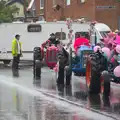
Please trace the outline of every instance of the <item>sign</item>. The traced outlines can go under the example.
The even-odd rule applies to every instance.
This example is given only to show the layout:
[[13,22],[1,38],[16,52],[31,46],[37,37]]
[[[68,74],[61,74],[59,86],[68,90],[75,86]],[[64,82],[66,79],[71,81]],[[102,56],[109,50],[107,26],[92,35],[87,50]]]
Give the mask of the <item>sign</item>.
[[28,25],[27,29],[29,33],[30,32],[41,32],[41,25],[39,24],[32,24]]
[[116,9],[116,6],[96,6],[96,9],[103,9],[101,10],[110,9]]

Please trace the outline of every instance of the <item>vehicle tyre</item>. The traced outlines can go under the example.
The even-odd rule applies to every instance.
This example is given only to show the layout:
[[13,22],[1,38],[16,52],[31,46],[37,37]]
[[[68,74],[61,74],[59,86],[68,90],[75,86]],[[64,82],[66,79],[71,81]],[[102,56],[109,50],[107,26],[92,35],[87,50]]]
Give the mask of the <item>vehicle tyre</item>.
[[86,83],[88,92],[94,94],[99,94],[101,91],[101,81],[100,76],[101,78],[101,73],[105,67],[104,68],[105,62],[104,64],[105,60],[104,57],[99,54],[95,53],[94,54],[88,57],[86,67]]
[[66,85],[70,85],[71,84],[72,74],[72,48],[70,46],[69,57],[69,65],[67,70],[66,71]]
[[109,71],[103,71],[101,77],[101,94],[102,92],[104,96],[109,96],[110,94],[110,76],[108,72]]
[[81,76],[81,73],[79,72],[74,72],[74,75],[77,76]]
[[72,48],[70,46],[69,55],[69,63],[72,68]]
[[41,61],[40,60],[36,60],[35,62],[34,71],[33,69],[34,73],[34,78],[40,78],[41,76]]
[[35,47],[33,53],[33,74],[35,79],[38,78],[42,77],[41,76],[41,65],[42,67],[41,60],[41,48],[39,47]]
[[6,65],[7,65],[12,61],[8,60],[5,60],[2,62]]

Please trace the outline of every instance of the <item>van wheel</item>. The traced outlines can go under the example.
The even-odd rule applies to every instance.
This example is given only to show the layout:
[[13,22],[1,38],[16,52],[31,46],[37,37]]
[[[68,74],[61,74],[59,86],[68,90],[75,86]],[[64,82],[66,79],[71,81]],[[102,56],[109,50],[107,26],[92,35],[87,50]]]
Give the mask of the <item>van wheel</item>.
[[5,60],[2,62],[6,65],[7,65],[12,61],[8,60]]

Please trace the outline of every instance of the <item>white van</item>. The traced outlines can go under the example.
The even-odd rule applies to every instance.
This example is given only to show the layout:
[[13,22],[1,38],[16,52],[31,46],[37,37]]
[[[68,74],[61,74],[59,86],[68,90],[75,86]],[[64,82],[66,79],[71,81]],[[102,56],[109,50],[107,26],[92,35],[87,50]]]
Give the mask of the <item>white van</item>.
[[[33,48],[37,46],[41,46],[41,44],[47,40],[48,40],[49,36],[51,33],[55,33],[57,37],[59,37],[63,43],[67,43],[68,41],[68,33],[69,31],[67,27],[66,22],[41,22],[37,23],[6,23],[0,24],[0,50],[1,52],[0,59],[12,59],[11,50],[11,46],[12,40],[16,34],[20,34],[21,36],[20,41],[22,42],[23,58],[21,59],[28,60],[32,60],[32,54]],[[97,40],[98,43],[107,33],[111,31],[109,27],[106,25],[102,23],[98,23],[95,25],[95,29]],[[82,24],[78,23],[73,23],[72,26],[73,31],[75,36],[76,36],[78,32],[83,33],[87,35],[87,37],[89,37],[88,35],[90,27],[90,23],[86,23]]]

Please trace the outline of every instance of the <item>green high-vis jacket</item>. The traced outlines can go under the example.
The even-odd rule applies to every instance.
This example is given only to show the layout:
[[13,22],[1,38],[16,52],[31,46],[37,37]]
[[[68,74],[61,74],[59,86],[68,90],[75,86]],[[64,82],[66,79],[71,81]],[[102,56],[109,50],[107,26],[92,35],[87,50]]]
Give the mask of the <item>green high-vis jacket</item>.
[[[15,37],[12,41],[12,54],[13,56],[17,56],[18,54],[18,46],[17,39]],[[22,56],[21,44],[20,40],[19,42],[20,48],[20,53]]]

